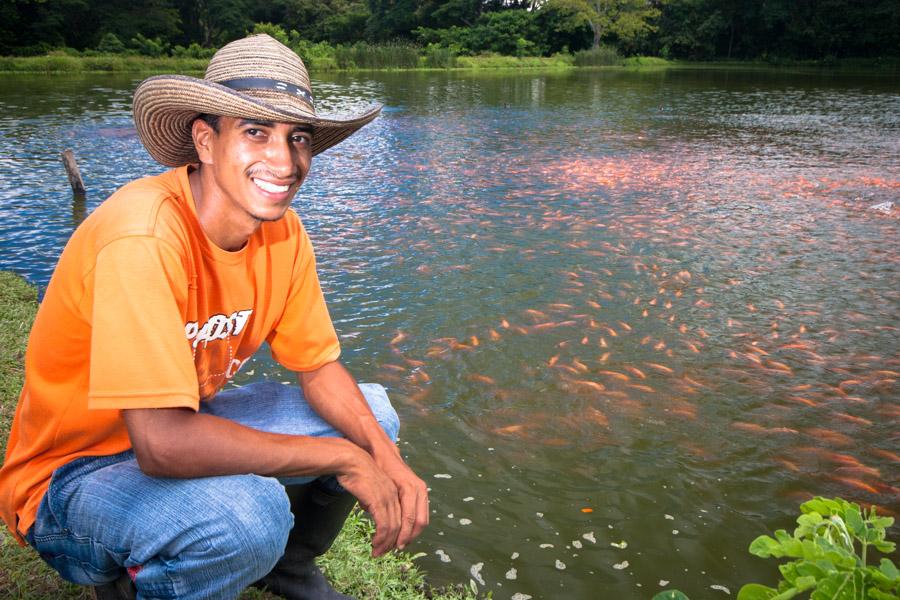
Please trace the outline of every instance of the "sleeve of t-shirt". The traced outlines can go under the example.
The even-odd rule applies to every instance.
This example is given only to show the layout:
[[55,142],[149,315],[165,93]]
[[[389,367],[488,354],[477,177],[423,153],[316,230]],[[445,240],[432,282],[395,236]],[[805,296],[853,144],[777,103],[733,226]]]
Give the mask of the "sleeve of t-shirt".
[[288,369],[301,372],[314,370],[338,359],[340,355],[340,345],[327,308],[316,271],[316,264],[312,243],[305,231],[301,226],[298,254],[293,267],[291,286],[284,311],[277,325],[267,339],[270,345],[274,359]]
[[149,236],[132,236],[111,242],[98,253],[93,274],[92,328],[88,409],[114,409],[188,407],[196,410],[199,406],[198,383],[190,347],[185,338],[184,323],[177,301],[188,293],[187,275],[178,252],[166,242]]

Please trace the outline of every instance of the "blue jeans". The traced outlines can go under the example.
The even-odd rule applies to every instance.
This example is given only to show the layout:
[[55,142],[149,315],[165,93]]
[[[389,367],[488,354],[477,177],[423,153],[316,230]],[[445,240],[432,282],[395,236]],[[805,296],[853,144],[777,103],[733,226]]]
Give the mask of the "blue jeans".
[[[245,587],[267,574],[282,555],[293,520],[284,486],[312,481],[314,477],[279,479],[255,475],[220,476],[192,479],[153,478],[142,473],[131,450],[117,455],[79,458],[55,470],[48,491],[39,507],[36,521],[25,538],[64,579],[83,585],[97,585],[117,579],[127,567],[134,578],[139,599],[235,599]],[[272,382],[262,382],[222,392],[211,403],[204,403],[201,412],[217,415],[260,430],[301,435],[337,437],[341,435],[317,415],[306,402],[299,387]],[[394,442],[397,438],[400,423],[382,385],[363,384],[359,385],[379,423]]]

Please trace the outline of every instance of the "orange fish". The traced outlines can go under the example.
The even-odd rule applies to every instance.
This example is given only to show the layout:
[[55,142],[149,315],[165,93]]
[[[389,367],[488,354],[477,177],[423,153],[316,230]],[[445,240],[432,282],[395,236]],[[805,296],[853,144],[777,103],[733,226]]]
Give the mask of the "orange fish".
[[630,378],[626,375],[615,371],[605,370],[598,370],[597,373],[599,374],[608,376],[626,382],[630,381]]
[[879,492],[876,488],[861,480],[854,478],[846,477],[832,476],[831,479],[860,490],[878,495]]
[[499,333],[495,330],[491,328],[489,332],[491,339],[495,341],[500,339],[501,337]]
[[472,374],[468,376],[470,380],[489,385],[494,385],[496,384],[495,380],[488,376],[477,374]]
[[838,418],[846,421],[860,425],[869,426],[873,425],[873,422],[867,419],[860,417],[851,415],[841,412],[834,412],[833,414]]
[[405,340],[407,336],[401,331],[390,341],[390,345],[395,345],[400,343]]
[[658,363],[644,362],[645,365],[658,371],[667,374],[673,374],[674,370],[670,368],[663,365],[657,364]]
[[605,391],[606,388],[600,383],[588,380],[572,380],[572,384],[573,383],[579,386],[586,387],[592,389],[596,391]]
[[630,372],[641,379],[646,379],[646,374],[640,370],[635,367],[629,365],[622,367],[626,370]]
[[556,354],[549,359],[548,364],[551,367],[555,365],[559,359],[560,355]]

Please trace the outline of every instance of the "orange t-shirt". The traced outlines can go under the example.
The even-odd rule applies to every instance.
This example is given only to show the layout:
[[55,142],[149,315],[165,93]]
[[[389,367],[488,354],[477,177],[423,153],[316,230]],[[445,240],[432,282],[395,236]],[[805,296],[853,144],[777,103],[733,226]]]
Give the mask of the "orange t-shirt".
[[124,186],[96,209],[75,232],[62,253],[33,325],[25,360],[25,384],[21,393],[0,478],[0,516],[19,539],[32,525],[54,469],[78,457],[116,454],[132,447],[120,409],[184,406],[197,410],[201,401],[209,401],[264,341],[269,341],[274,358],[289,370],[310,371],[337,359],[341,351],[317,278],[312,244],[297,215],[291,210],[279,221],[262,223],[242,250],[228,253],[209,241],[198,222],[186,166],[157,176],[141,179]]

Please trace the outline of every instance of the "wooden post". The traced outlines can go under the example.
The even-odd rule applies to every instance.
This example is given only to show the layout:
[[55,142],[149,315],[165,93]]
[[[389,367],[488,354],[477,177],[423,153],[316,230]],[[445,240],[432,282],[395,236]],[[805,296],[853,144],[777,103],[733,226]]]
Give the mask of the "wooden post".
[[61,155],[73,192],[76,196],[85,194],[86,190],[72,151],[67,149]]

